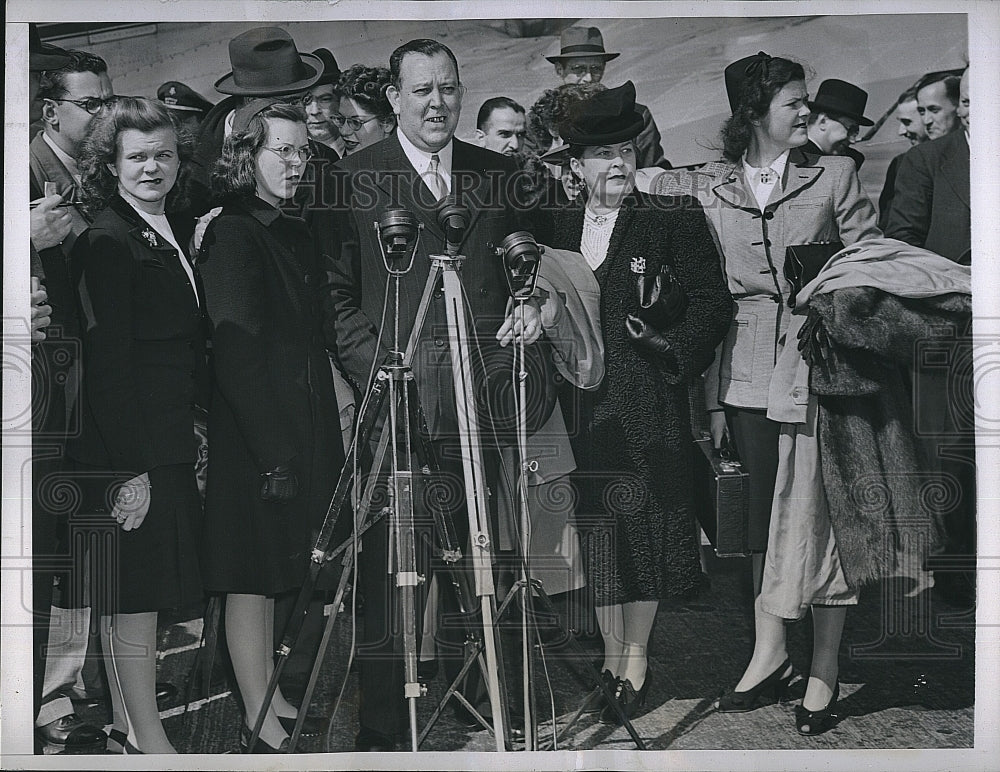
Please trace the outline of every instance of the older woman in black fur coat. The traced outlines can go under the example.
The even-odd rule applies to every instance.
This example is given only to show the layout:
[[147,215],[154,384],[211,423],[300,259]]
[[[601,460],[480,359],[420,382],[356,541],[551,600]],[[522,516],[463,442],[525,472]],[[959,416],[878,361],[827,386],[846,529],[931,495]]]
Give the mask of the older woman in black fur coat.
[[[571,170],[584,183],[586,195],[569,207],[554,212],[553,247],[580,251],[594,272],[601,290],[600,317],[605,344],[606,376],[598,390],[577,393],[574,447],[582,486],[578,520],[586,538],[587,569],[605,649],[602,676],[612,682],[617,700],[628,717],[644,704],[651,680],[646,651],[659,600],[695,591],[701,579],[693,516],[692,442],[687,381],[703,371],[730,324],[732,299],[722,279],[718,255],[699,204],[690,197],[642,197],[634,190],[635,152],[633,140],[642,128],[642,116],[635,111],[633,83],[603,91],[575,106],[560,130],[567,144],[548,155],[568,157]],[[608,704],[601,719],[616,724],[618,712]]]

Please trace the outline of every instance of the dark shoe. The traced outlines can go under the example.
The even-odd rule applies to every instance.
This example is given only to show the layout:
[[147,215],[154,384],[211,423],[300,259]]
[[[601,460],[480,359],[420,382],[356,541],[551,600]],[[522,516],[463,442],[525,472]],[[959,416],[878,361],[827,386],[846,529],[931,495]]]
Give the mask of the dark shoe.
[[790,659],[786,659],[780,666],[763,680],[749,690],[743,691],[733,691],[719,698],[716,707],[719,712],[730,713],[739,713],[748,712],[764,704],[760,702],[761,698],[768,694],[772,694],[777,702],[782,702],[786,694],[788,686],[794,672],[791,667]]
[[288,752],[289,742],[290,738],[284,738],[278,748],[275,748],[259,737],[251,749],[249,749],[249,741],[253,732],[243,724],[240,731],[239,750],[240,753],[259,754],[275,754]]
[[155,686],[156,690],[156,698],[158,707],[162,709],[166,705],[171,705],[177,701],[179,693],[178,689],[173,684],[166,682],[156,682]]
[[[307,714],[303,723],[300,734],[301,737],[309,737],[321,735],[326,732],[328,722],[326,718]],[[278,716],[278,719],[284,729],[291,735],[294,729],[297,717],[288,717]]]
[[143,754],[143,752],[130,743],[125,732],[115,729],[111,729],[108,733],[108,743],[115,743],[120,747],[121,751],[115,751],[110,748],[105,748],[110,752],[119,753],[127,755]]
[[71,713],[35,729],[36,737],[47,745],[73,750],[105,745],[108,737],[100,728],[85,722],[76,713]]
[[[645,704],[652,678],[652,671],[647,669],[643,685],[637,692],[629,679],[615,678],[614,698],[627,718],[631,719]],[[600,719],[602,723],[622,726],[621,718],[613,705],[607,704],[601,712]]]
[[398,750],[397,743],[395,738],[365,727],[360,728],[355,740],[355,750],[362,752],[389,752]]
[[[602,711],[607,707],[608,703],[603,690],[599,687],[595,687],[588,697],[584,705],[583,713],[588,714]],[[607,669],[602,669],[603,663],[603,659],[599,659],[592,663],[595,670],[599,671],[600,677],[602,681],[613,695],[616,687],[616,677]]]
[[825,708],[817,711],[808,711],[800,704],[795,706],[796,728],[801,735],[812,736],[821,734],[833,727],[839,718],[837,714],[833,712],[839,697],[839,680],[835,686],[829,702]]

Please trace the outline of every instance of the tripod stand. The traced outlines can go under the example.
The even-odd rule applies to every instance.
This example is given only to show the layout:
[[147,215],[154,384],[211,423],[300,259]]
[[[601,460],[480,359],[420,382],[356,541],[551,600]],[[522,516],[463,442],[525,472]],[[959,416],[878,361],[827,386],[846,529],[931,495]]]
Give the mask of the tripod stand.
[[[381,367],[364,401],[355,442],[349,452],[330,505],[311,554],[309,569],[277,653],[278,658],[247,746],[254,747],[285,663],[297,640],[321,566],[343,551],[344,566],[330,615],[289,744],[289,753],[295,749],[356,554],[356,539],[382,516],[390,516],[390,546],[403,625],[404,671],[404,696],[408,703],[411,749],[418,750],[416,700],[426,692],[417,679],[415,586],[424,579],[416,572],[414,539],[411,452],[416,451],[425,475],[440,469],[424,429],[411,364],[436,285],[441,282],[446,304],[451,358],[472,550],[474,588],[482,619],[482,638],[468,642],[476,654],[465,661],[463,675],[477,658],[485,678],[490,700],[497,751],[505,750],[506,703],[502,691],[502,666],[494,634],[494,592],[485,481],[478,419],[472,407],[473,381],[465,304],[458,272],[464,258],[457,254],[460,237],[448,242],[448,255],[434,255],[405,352],[394,351],[387,364]],[[420,229],[410,212],[391,209],[375,227],[395,294],[394,345],[399,348],[399,279],[411,269]],[[328,554],[329,544],[353,483],[359,446],[365,448],[389,397],[389,430],[381,431],[372,469],[356,517],[354,538]],[[443,508],[431,505],[445,563],[453,567],[461,557],[461,549],[454,537],[454,528]],[[391,444],[389,505],[366,522],[360,520],[370,507],[377,479]],[[471,595],[462,571],[449,570],[463,616],[472,609]],[[463,229],[464,208],[451,205],[442,210],[442,218],[448,218],[449,233]]]

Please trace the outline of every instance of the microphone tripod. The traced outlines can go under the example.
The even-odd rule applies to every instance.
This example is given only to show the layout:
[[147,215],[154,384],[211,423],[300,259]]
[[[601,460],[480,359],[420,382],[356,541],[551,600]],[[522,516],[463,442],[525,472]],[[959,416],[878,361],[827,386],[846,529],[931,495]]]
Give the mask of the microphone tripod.
[[[392,278],[395,298],[394,351],[378,372],[362,404],[356,439],[349,451],[326,516],[312,551],[307,574],[278,650],[276,663],[247,747],[254,747],[287,659],[296,644],[320,570],[324,564],[344,552],[342,574],[289,744],[290,754],[296,748],[356,555],[356,540],[384,515],[390,518],[390,565],[394,568],[403,629],[404,669],[404,697],[408,702],[411,750],[417,751],[427,732],[417,735],[416,700],[427,692],[417,679],[415,587],[425,579],[416,571],[415,554],[411,453],[416,452],[422,475],[430,477],[440,473],[440,465],[427,433],[414,380],[411,365],[438,280],[442,283],[450,332],[449,338],[472,552],[474,589],[457,565],[463,554],[450,515],[432,495],[430,503],[438,544],[464,620],[474,613],[473,591],[479,599],[482,634],[469,625],[466,641],[467,656],[460,677],[477,661],[487,684],[494,724],[490,727],[453,685],[445,699],[454,695],[493,732],[498,752],[506,750],[508,726],[502,668],[494,628],[495,602],[484,468],[478,421],[474,408],[472,372],[465,304],[459,274],[463,258],[458,252],[469,211],[448,201],[438,217],[447,234],[447,255],[431,255],[432,264],[405,352],[399,352],[399,280],[412,266],[421,226],[409,211],[393,208],[374,224],[386,269]],[[355,535],[330,552],[328,546],[354,481],[359,448],[365,448],[389,399],[389,427],[381,429],[371,472],[355,517]],[[367,514],[388,452],[390,464],[389,504],[377,513]]]

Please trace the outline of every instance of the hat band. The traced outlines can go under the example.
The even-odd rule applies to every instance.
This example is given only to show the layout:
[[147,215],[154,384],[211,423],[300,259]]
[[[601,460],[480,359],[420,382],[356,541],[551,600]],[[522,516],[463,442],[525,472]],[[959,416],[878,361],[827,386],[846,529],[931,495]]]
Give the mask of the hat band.
[[588,53],[603,54],[607,53],[603,47],[595,44],[575,44],[566,46],[561,49],[560,55],[564,55],[574,53]]

